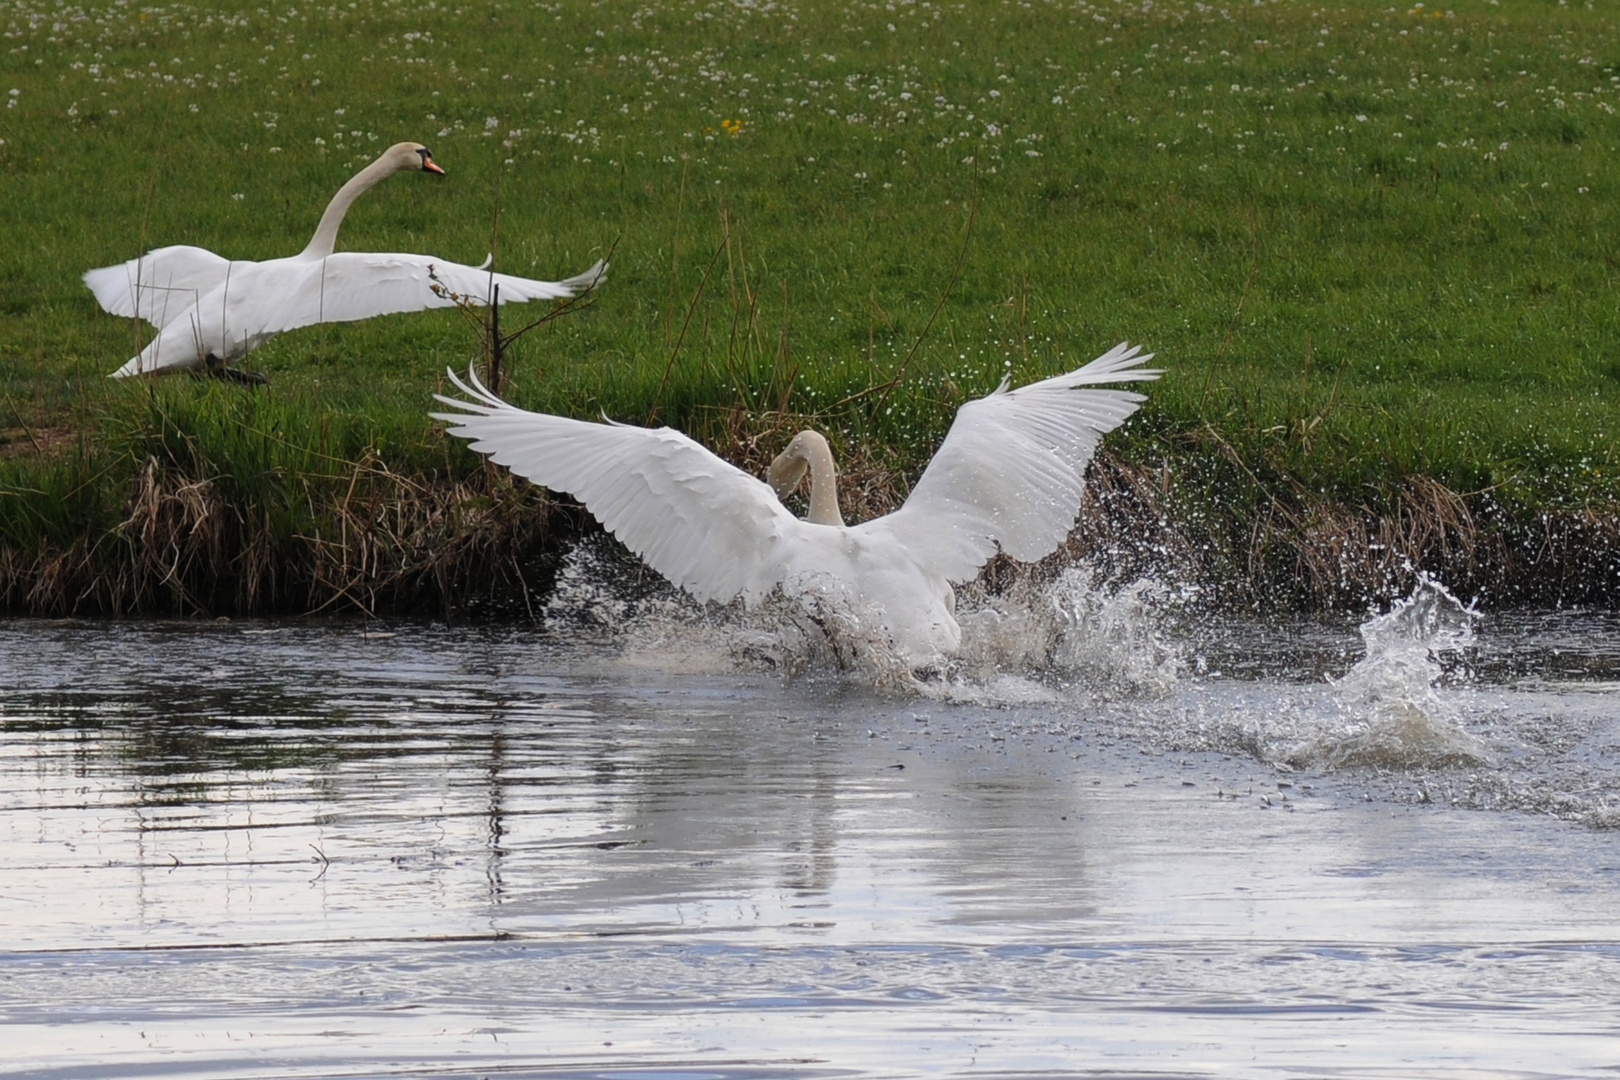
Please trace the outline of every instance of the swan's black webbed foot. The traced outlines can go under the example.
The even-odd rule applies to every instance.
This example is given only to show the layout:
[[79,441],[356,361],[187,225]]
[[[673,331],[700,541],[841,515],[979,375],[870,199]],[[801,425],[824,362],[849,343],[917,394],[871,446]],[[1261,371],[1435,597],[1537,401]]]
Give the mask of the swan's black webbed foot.
[[243,371],[229,367],[225,361],[210,352],[205,357],[206,372],[211,376],[240,385],[264,385],[269,381],[263,373]]

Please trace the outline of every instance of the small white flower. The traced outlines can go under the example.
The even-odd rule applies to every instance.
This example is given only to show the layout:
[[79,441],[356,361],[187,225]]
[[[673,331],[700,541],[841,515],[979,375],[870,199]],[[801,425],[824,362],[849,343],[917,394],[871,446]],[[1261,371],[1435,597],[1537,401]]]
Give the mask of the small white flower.
[[1357,114],[1355,118],[1357,122],[1366,122],[1369,118],[1364,114]]
[[497,127],[499,122],[497,118],[493,117],[486,117],[485,124],[485,129],[493,129]]
[[235,193],[230,196],[233,201],[240,201],[245,198],[244,194],[240,193]]

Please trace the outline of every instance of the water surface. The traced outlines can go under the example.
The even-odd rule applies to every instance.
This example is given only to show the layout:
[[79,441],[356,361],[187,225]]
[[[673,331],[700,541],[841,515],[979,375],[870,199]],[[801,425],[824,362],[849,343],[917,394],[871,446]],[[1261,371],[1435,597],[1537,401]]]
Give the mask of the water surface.
[[790,1077],[935,1075],[1240,1076],[1613,1076],[1620,1065],[1620,830],[1620,637],[1613,616],[1568,614],[1484,618],[1460,639],[1422,640],[1373,672],[1355,625],[1206,623],[1176,631],[1177,675],[1134,692],[1018,672],[919,691],[873,689],[847,677],[782,678],[660,638],[600,644],[524,629],[216,623],[0,624],[0,1075],[11,1077]]

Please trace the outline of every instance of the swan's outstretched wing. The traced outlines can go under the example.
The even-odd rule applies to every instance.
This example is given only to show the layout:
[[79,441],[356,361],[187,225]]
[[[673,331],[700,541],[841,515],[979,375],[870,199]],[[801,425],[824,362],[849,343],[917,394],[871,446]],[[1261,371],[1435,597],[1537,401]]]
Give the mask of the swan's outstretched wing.
[[1083,496],[1085,470],[1101,437],[1122,423],[1146,399],[1130,391],[1079,388],[1101,383],[1157,379],[1159,373],[1138,367],[1152,356],[1123,343],[1079,370],[1008,391],[1005,383],[989,396],[962,405],[946,438],[901,509],[860,527],[889,533],[915,555],[919,563],[955,582],[969,581],[998,550],[1022,561],[1034,561],[1056,550],[1073,528]]
[[557,282],[526,279],[450,262],[426,255],[342,252],[317,262],[293,264],[301,269],[291,291],[265,298],[264,321],[253,329],[259,333],[274,333],[323,322],[355,321],[379,315],[453,306],[455,295],[483,305],[496,285],[501,303],[568,298],[601,281],[607,268],[601,261],[583,274]]
[[[493,278],[487,271],[417,255],[340,253],[315,261],[296,257],[259,262],[224,263],[219,283],[195,296],[169,290],[174,300],[157,337],[113,375],[118,377],[200,365],[208,352],[230,361],[245,354],[280,332],[326,322],[338,322],[453,305],[456,300],[431,288],[436,280],[454,293],[481,297]],[[602,279],[606,266],[599,261],[589,272],[561,282],[544,282],[494,274],[502,302],[571,296]]]
[[610,532],[661,574],[701,600],[759,599],[783,578],[793,535],[808,527],[785,510],[767,485],[728,464],[686,436],[672,430],[589,422],[526,411],[504,403],[474,378],[471,387],[452,374],[451,379],[472,401],[436,395],[436,399],[462,412],[431,414],[452,424],[448,433],[471,440],[471,448],[538,484],[579,499]]
[[115,315],[140,318],[160,328],[225,281],[229,261],[207,250],[188,245],[177,245],[157,249],[129,262],[87,271],[82,278],[104,310]]

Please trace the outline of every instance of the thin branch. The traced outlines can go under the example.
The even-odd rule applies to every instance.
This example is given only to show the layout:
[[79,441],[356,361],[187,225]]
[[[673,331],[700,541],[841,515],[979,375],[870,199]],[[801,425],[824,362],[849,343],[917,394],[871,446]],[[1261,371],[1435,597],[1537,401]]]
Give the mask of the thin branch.
[[651,425],[655,420],[677,356],[685,337],[695,309],[721,253],[729,247],[729,235],[725,235],[717,247],[691,300],[679,334],[670,355],[653,404],[647,416],[647,424]]
[[18,409],[10,394],[6,392],[5,397],[8,405],[38,456],[44,457],[44,453],[32,430]]
[[1198,412],[1201,416],[1214,372],[1218,366],[1237,327],[1251,286],[1258,270],[1258,231],[1256,214],[1252,206],[1249,211],[1249,220],[1251,235],[1251,265],[1238,303],[1214,358],[1206,372],[1206,378],[1201,394]]
[[885,383],[869,387],[834,404],[834,408],[850,403],[876,391],[881,395],[873,408],[874,413],[880,410],[900,382],[941,311],[959,278],[972,236],[979,198],[979,192],[976,173],[973,201],[971,205],[963,241],[950,277],[925,325],[892,377]]

